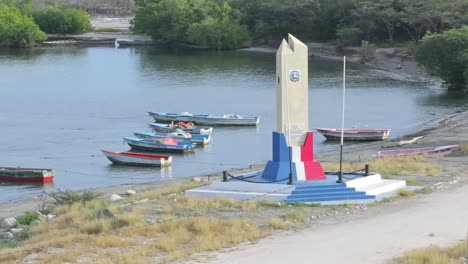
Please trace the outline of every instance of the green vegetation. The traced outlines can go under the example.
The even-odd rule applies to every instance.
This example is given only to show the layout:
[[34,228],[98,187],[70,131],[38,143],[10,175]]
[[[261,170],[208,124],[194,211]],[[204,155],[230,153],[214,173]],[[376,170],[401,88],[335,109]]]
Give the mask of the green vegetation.
[[42,30],[48,33],[56,33],[60,34],[71,33],[79,33],[86,32],[91,30],[91,25],[89,17],[87,13],[79,9],[71,8],[66,9],[55,6],[51,6],[41,11],[33,12],[34,19],[39,26]]
[[240,11],[231,7],[228,2],[220,3],[209,0],[162,0],[160,1],[147,1],[139,4],[144,5],[137,12],[132,24],[133,30],[137,33],[144,33],[150,35],[155,39],[167,42],[186,42],[196,44],[201,46],[222,49],[230,49],[242,47],[250,38],[249,33],[246,26],[239,24],[242,17]]
[[32,18],[26,14],[23,14],[19,8],[15,6],[8,6],[0,3],[0,46],[7,47],[31,47],[35,45],[36,41],[42,41],[46,39],[45,33],[41,31]]
[[468,144],[462,144],[464,145],[460,145],[458,148],[458,152],[459,151],[464,154],[468,154]]
[[17,218],[18,223],[24,225],[30,225],[33,221],[38,220],[40,220],[41,216],[36,212],[29,212]]
[[[448,248],[442,248],[434,246],[429,247],[425,249],[417,250],[408,253],[403,257],[395,259],[390,263],[397,264],[428,264],[451,263],[464,263],[463,259],[467,253],[467,247],[466,240],[452,247]],[[433,236],[435,234],[429,234]]]
[[421,44],[417,51],[416,56],[419,62],[421,63],[431,71],[438,75],[449,83],[452,88],[462,88],[468,84],[468,25],[461,28],[449,30],[443,33],[431,34],[426,35],[421,42]]
[[95,32],[120,32],[123,30],[112,28],[98,28],[93,31]]

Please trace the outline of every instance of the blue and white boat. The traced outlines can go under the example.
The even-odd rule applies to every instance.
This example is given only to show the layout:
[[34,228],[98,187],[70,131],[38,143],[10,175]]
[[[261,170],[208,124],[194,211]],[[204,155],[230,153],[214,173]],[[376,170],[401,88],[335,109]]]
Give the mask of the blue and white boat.
[[[157,152],[176,152],[181,153],[185,152],[192,151],[196,145],[196,143],[190,142],[178,142],[173,139],[169,138],[155,139],[157,140],[144,139],[128,137],[124,137],[123,139],[132,149],[137,150],[141,150]],[[173,140],[172,142],[168,142],[168,139]]]
[[202,127],[198,126],[190,127],[180,126],[176,124],[172,124],[152,123],[148,123],[153,130],[158,133],[170,133],[175,132],[179,129],[185,132],[192,134],[197,134],[208,135],[212,133],[213,129],[212,127]]
[[213,125],[252,126],[257,126],[260,120],[260,116],[248,116],[244,117],[238,114],[226,114],[218,116],[207,114],[193,114],[188,112],[178,113],[154,112],[148,112],[150,116],[154,118],[156,122],[192,122],[198,125]]
[[181,131],[177,131],[169,133],[163,133],[141,132],[134,132],[134,135],[139,138],[146,139],[153,139],[164,138],[168,137],[173,138],[180,142],[194,142],[198,144],[196,145],[205,145],[209,143],[211,139],[210,135],[191,134],[180,130]]

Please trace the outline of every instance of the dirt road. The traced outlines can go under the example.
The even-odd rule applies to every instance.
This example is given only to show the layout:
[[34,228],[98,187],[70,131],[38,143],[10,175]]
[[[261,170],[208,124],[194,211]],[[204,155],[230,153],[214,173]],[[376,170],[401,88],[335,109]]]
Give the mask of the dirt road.
[[[245,246],[233,251],[215,256],[216,259],[208,263],[221,263],[226,264],[240,263],[244,264],[273,263],[312,263],[316,264],[329,263],[357,263],[361,264],[370,263],[384,263],[394,257],[400,255],[409,250],[428,246],[432,244],[443,246],[447,246],[459,240],[465,239],[468,225],[468,184],[453,189],[450,193],[443,192],[426,195],[377,208],[370,210],[368,214],[340,223],[331,223],[295,232],[289,232],[262,240],[255,245]],[[202,262],[207,263],[206,259]]]

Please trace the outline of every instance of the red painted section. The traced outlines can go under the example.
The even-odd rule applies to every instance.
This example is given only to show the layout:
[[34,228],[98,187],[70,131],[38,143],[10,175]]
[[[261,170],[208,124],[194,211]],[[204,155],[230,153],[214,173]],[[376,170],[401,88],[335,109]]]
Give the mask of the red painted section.
[[320,162],[313,159],[314,157],[313,148],[314,150],[314,141],[313,132],[307,132],[306,138],[302,147],[301,148],[301,160],[304,164],[304,167],[306,180],[321,180],[326,179],[326,177]]
[[301,161],[305,162],[308,161],[313,161],[313,132],[308,132],[306,136],[306,138],[302,147],[301,148]]
[[19,178],[7,176],[4,176],[0,175],[0,180],[18,182],[44,182],[42,183],[52,182],[54,177],[54,176],[41,177],[27,178]]
[[171,157],[170,156],[162,155],[158,155],[146,153],[128,152],[122,152],[110,150],[101,150],[101,151],[118,155],[129,156],[146,158],[155,159],[163,159],[167,160]]

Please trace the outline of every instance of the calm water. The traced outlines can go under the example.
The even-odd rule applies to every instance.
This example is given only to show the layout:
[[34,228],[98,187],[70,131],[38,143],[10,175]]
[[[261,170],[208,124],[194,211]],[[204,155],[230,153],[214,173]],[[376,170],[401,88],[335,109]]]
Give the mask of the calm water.
[[[1,166],[43,167],[56,169],[57,173],[53,184],[43,186],[7,184],[0,184],[0,201],[17,200],[35,196],[44,191],[101,187],[130,183],[141,183],[190,176],[266,162],[271,157],[271,131],[275,129],[275,54],[240,51],[219,52],[176,50],[93,48],[40,48],[31,50],[0,50],[0,124]],[[392,129],[391,137],[396,137],[428,125],[462,107],[464,101],[451,98],[442,91],[430,84],[406,80],[355,64],[348,64],[346,126]],[[258,128],[215,128],[212,143],[189,154],[175,156],[173,166],[168,168],[137,168],[112,166],[100,152],[101,148],[120,150],[130,149],[122,140],[122,136],[131,136],[133,131],[150,131],[146,123],[153,121],[147,116],[146,111],[162,111],[225,114],[223,113],[260,114],[262,118]],[[341,101],[341,63],[313,58],[310,61],[310,127],[340,127]],[[324,137],[316,135],[316,151],[334,148],[335,144],[324,144]]]

